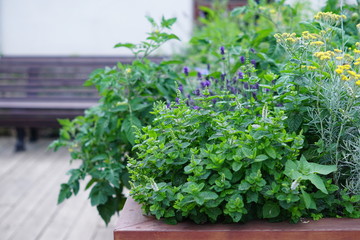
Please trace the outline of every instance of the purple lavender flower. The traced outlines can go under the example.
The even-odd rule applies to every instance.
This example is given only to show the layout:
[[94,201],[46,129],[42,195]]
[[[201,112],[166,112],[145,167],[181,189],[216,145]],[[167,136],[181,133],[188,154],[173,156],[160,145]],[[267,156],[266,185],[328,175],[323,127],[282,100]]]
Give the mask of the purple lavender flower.
[[184,67],[183,70],[184,73],[187,77],[189,75],[189,71],[188,67]]
[[244,77],[243,73],[241,72],[239,72],[238,75],[239,79],[243,79]]
[[193,94],[197,95],[195,96],[200,96],[200,89],[195,89],[197,90],[193,91]]
[[201,108],[198,106],[194,106],[193,109],[198,110]]
[[254,48],[250,48],[250,51],[253,53],[255,53],[255,49]]
[[254,68],[256,68],[256,60],[252,59],[250,62],[254,65]]
[[220,50],[221,55],[224,55],[225,53],[225,49],[223,45],[222,47],[221,45]]
[[201,72],[197,72],[197,75],[200,80],[202,76]]
[[244,83],[244,87],[245,89],[249,89],[249,85],[248,82],[244,82],[243,85]]
[[207,64],[207,70],[210,71],[210,64]]
[[242,56],[240,58],[241,63],[244,64],[246,59],[244,58],[246,57]]
[[171,109],[171,105],[169,101],[166,105],[167,108],[170,109]]
[[202,88],[209,87],[211,83],[209,80],[204,80],[206,81],[202,81],[201,84]]
[[254,84],[250,85],[250,88],[253,89],[259,89],[259,83]]
[[181,100],[177,97],[175,100],[176,103],[179,104],[180,104],[179,100]]
[[224,74],[221,74],[221,80],[224,81],[226,76],[225,72]]
[[178,89],[182,94],[183,92],[183,85],[181,83],[178,87]]

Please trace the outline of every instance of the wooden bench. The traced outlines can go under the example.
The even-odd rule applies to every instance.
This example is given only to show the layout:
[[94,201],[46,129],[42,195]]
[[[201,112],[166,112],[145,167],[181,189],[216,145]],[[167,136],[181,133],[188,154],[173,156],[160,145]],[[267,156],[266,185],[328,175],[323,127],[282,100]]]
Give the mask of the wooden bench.
[[30,141],[37,140],[37,134],[36,129],[43,127],[59,127],[57,119],[70,118],[70,119],[83,114],[84,110],[96,104],[99,98],[95,87],[84,87],[83,84],[93,70],[107,66],[112,67],[118,62],[127,63],[131,63],[133,58],[105,57],[0,57],[0,127],[15,127],[17,134],[16,151],[26,150],[24,141],[26,128],[30,128]]

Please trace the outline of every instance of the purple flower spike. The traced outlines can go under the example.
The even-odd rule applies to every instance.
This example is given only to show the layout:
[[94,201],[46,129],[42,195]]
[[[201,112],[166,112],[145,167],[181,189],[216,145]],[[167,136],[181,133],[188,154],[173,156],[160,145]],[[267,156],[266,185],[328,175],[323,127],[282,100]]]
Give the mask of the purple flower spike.
[[252,59],[250,62],[254,65],[255,69],[256,67],[256,60]]
[[246,57],[242,56],[240,58],[241,63],[244,64],[245,62],[245,58]]
[[200,89],[195,89],[197,90],[193,91],[193,95],[194,94],[198,96],[200,96]]
[[250,48],[250,51],[253,53],[255,53],[255,49],[254,48]]
[[198,79],[199,78],[203,77],[201,76],[203,75],[199,72],[197,72]]
[[176,103],[179,104],[180,104],[179,100],[181,100],[177,97],[175,100]]
[[189,71],[188,67],[184,67],[183,70],[184,73],[187,77],[189,75]]
[[201,108],[198,106],[194,106],[193,109],[198,110]]
[[244,77],[243,73],[241,72],[239,72],[238,75],[239,79],[243,79]]
[[182,94],[183,92],[183,85],[181,83],[178,87],[178,89]]
[[245,89],[249,89],[249,85],[248,82],[244,82],[244,87]]
[[209,87],[211,83],[210,82],[209,80],[204,80],[206,81],[202,81],[201,84],[202,88]]
[[221,55],[224,55],[225,53],[225,49],[223,45],[222,47],[221,45],[220,50]]
[[221,74],[221,80],[224,81],[226,76],[225,72],[224,74]]
[[171,108],[171,104],[169,103],[167,103],[166,106],[169,110]]
[[259,89],[259,83],[258,83],[251,85],[250,88],[253,89]]

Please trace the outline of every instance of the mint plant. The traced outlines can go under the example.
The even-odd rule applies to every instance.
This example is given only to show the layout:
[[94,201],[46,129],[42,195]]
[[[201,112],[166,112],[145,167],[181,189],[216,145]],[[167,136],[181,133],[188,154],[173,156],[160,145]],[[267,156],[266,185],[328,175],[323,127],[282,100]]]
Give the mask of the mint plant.
[[176,35],[167,32],[177,19],[163,19],[159,25],[152,18],[148,17],[153,29],[146,40],[139,44],[123,43],[118,44],[114,47],[127,47],[135,54],[135,59],[132,64],[126,65],[119,63],[115,67],[94,70],[85,85],[94,85],[98,89],[100,97],[99,104],[87,110],[84,116],[80,116],[71,121],[67,120],[61,120],[62,127],[60,131],[59,139],[50,146],[56,150],[60,147],[67,147],[71,153],[71,160],[81,160],[80,166],[69,171],[70,176],[68,182],[61,185],[61,189],[59,194],[58,203],[78,193],[81,181],[87,181],[85,190],[90,189],[89,198],[92,206],[96,206],[100,215],[107,224],[112,216],[121,209],[125,200],[123,193],[123,187],[130,187],[128,183],[128,172],[126,166],[129,156],[133,156],[132,148],[135,138],[133,126],[141,127],[151,122],[152,117],[149,113],[153,107],[153,103],[160,100],[172,100],[175,96],[176,82],[181,81],[179,75],[173,69],[173,65],[177,62],[165,61],[156,63],[149,60],[148,56],[166,42],[172,39],[179,39]]
[[135,200],[142,204],[145,212],[174,223],[188,218],[198,223],[211,222],[232,222],[247,221],[251,219],[291,220],[296,223],[301,218],[317,212],[316,206],[338,189],[323,176],[336,171],[336,166],[327,166],[307,162],[304,157],[300,157],[300,151],[303,146],[304,137],[301,133],[287,132],[285,122],[286,116],[280,107],[270,107],[265,103],[245,108],[237,96],[224,94],[216,97],[220,100],[214,104],[208,97],[197,99],[199,108],[188,106],[183,98],[169,107],[164,103],[157,103],[154,109],[155,119],[152,125],[138,130],[135,148],[138,155],[129,161],[129,171],[131,175],[131,194]]

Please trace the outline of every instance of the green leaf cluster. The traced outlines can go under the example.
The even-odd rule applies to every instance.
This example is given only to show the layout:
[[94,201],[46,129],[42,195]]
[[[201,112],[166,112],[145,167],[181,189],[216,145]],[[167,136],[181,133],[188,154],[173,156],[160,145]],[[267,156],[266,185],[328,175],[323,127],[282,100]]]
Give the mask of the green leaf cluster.
[[[328,166],[307,162],[304,157],[300,158],[300,152],[303,146],[303,137],[302,133],[288,132],[285,123],[286,116],[280,107],[268,107],[266,116],[261,105],[246,108],[239,105],[229,109],[227,105],[240,100],[226,95],[222,97],[229,100],[216,102],[217,107],[211,105],[209,100],[203,99],[204,103],[200,109],[193,109],[182,100],[169,108],[163,103],[156,103],[154,111],[155,118],[153,124],[138,130],[134,148],[138,154],[129,161],[128,169],[131,175],[131,196],[142,205],[145,212],[173,223],[187,219],[191,219],[197,223],[212,222],[242,222],[254,219],[269,219],[273,221],[290,220],[296,223],[302,217],[308,217],[318,212],[315,206],[321,205],[337,188],[320,175],[326,175],[336,170],[335,166]],[[335,204],[331,201],[328,205]]]
[[[69,178],[67,182],[62,184],[58,199],[58,204],[78,193],[81,181],[86,181],[85,190],[90,189],[89,198],[92,206],[96,206],[99,213],[105,222],[109,222],[111,217],[122,208],[125,200],[123,193],[124,187],[130,188],[128,181],[129,175],[126,167],[129,156],[133,156],[132,147],[135,141],[135,128],[149,124],[153,118],[150,112],[154,102],[161,100],[169,100],[175,98],[176,82],[182,80],[172,66],[177,62],[165,61],[156,63],[145,57],[167,41],[178,37],[162,31],[171,27],[176,19],[163,19],[158,26],[153,19],[148,18],[152,25],[160,28],[151,33],[147,39],[139,45],[129,44],[120,44],[116,47],[127,47],[137,51],[136,59],[130,64],[124,64],[118,63],[117,66],[101,68],[94,71],[86,82],[85,86],[95,86],[99,93],[100,98],[98,105],[85,111],[84,116],[79,116],[72,120],[60,120],[61,127],[59,139],[50,146],[56,150],[60,147],[67,147],[71,155],[71,160],[80,160],[82,164],[68,172]],[[141,50],[135,47],[142,45]]]

